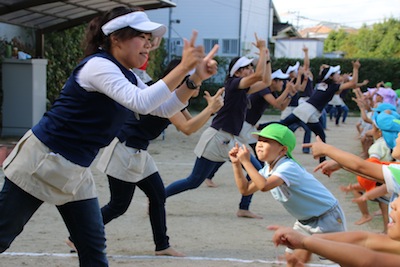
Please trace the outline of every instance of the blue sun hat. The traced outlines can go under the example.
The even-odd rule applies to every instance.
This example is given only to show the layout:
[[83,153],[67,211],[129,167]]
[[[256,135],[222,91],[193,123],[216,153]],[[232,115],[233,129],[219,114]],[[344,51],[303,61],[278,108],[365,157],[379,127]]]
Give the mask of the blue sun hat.
[[385,112],[381,112],[375,117],[374,122],[377,128],[381,130],[383,138],[390,149],[394,148],[396,144],[396,139],[400,130],[400,124],[398,123],[400,116],[397,112],[393,112],[389,114]]
[[389,113],[393,114],[396,118],[396,119],[400,119],[400,115],[397,112],[396,106],[392,105],[393,104],[382,102],[384,103],[380,103],[376,108],[372,108],[373,112],[372,120],[375,121],[377,116],[382,112]]

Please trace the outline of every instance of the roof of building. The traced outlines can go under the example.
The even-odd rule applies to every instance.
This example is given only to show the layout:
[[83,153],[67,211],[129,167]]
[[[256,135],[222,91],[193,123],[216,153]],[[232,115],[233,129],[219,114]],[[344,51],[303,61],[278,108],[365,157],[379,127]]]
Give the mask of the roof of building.
[[0,0],[0,22],[16,25],[29,28],[33,28],[36,32],[36,57],[43,57],[44,53],[44,34],[55,31],[63,30],[89,22],[92,19],[102,13],[118,6],[140,7],[146,10],[153,9],[171,7],[176,7],[176,4],[168,0]]
[[318,25],[300,30],[299,32],[302,37],[321,36],[328,36],[331,31],[335,31],[341,29],[347,32],[353,32],[358,31],[354,28],[349,27],[336,23],[320,23]]
[[166,7],[175,7],[175,4],[168,0],[65,0],[61,1],[53,0],[0,0],[0,21],[6,23],[35,29],[39,30],[43,33],[49,32],[57,30],[61,30],[79,25],[89,21],[100,13],[122,5],[132,7],[141,7],[145,9],[152,9]]

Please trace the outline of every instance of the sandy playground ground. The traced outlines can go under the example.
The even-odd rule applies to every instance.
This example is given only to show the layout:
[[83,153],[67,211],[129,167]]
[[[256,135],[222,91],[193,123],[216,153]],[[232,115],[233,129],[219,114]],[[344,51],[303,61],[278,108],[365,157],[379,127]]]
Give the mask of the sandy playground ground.
[[[262,216],[264,219],[250,219],[236,217],[240,195],[235,185],[230,163],[225,163],[213,179],[218,187],[210,188],[203,184],[196,190],[185,192],[167,199],[166,203],[168,230],[171,245],[176,249],[186,254],[185,258],[161,257],[154,257],[154,247],[149,220],[147,213],[147,199],[140,189],[136,190],[133,201],[127,213],[106,225],[107,243],[107,250],[110,266],[141,266],[145,267],[156,266],[170,267],[221,266],[278,266],[276,256],[284,251],[283,247],[276,249],[271,241],[272,233],[266,230],[266,226],[273,224],[292,226],[294,220],[270,194],[258,192],[254,195],[251,207],[252,211]],[[0,266],[58,266],[63,267],[78,266],[77,254],[71,254],[64,241],[68,234],[65,226],[55,207],[45,203],[34,215],[21,234],[7,251],[0,255]],[[161,136],[150,145],[149,152],[153,155],[165,184],[169,184],[175,180],[186,177],[191,171],[195,158],[193,151],[202,131],[187,137],[171,126],[166,130],[164,141]],[[365,230],[379,232],[383,229],[381,217],[377,216],[372,221],[360,226],[353,225],[360,216],[357,206],[351,202],[351,196],[340,191],[338,186],[355,180],[354,176],[342,170],[335,174],[330,179],[317,172],[316,177],[328,187],[338,199],[345,212],[349,230]],[[333,122],[328,121],[327,142],[358,155],[361,151],[355,125],[359,118],[349,117],[346,123],[336,127]],[[298,145],[292,155],[311,172],[318,163],[311,156],[300,152],[303,132],[300,128],[296,133]],[[109,194],[106,176],[93,167],[98,190],[100,205],[104,205],[108,200]],[[278,120],[276,116],[264,115],[261,121]],[[310,266],[323,266],[315,257]],[[379,209],[372,201],[370,207],[371,213]],[[0,187],[4,180],[0,176]]]

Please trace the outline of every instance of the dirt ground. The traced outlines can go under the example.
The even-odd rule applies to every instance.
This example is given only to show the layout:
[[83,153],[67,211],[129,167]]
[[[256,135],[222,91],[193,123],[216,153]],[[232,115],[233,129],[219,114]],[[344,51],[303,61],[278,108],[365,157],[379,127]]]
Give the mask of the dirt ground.
[[[154,257],[154,247],[149,220],[147,213],[147,200],[140,188],[136,191],[133,201],[127,213],[106,226],[107,242],[107,250],[110,266],[161,266],[165,267],[226,266],[277,266],[276,256],[284,251],[284,247],[275,248],[271,241],[272,233],[266,230],[266,226],[273,224],[292,226],[294,220],[270,194],[258,192],[254,195],[251,207],[252,211],[262,216],[264,219],[248,219],[236,217],[240,196],[234,182],[230,163],[225,163],[213,179],[219,187],[209,188],[203,184],[197,189],[168,198],[166,202],[168,230],[171,245],[178,250],[184,252],[187,256],[183,258],[161,257]],[[64,224],[54,206],[44,204],[35,214],[7,251],[0,255],[0,266],[78,266],[77,254],[71,254],[64,241],[68,234]],[[191,171],[195,158],[193,151],[202,131],[187,137],[171,126],[166,130],[164,141],[161,136],[151,144],[149,150],[156,162],[166,186],[177,179],[185,178]],[[349,230],[365,230],[379,232],[383,229],[381,217],[376,217],[370,222],[361,226],[353,225],[360,215],[355,204],[351,202],[351,196],[339,191],[339,185],[354,181],[354,176],[344,171],[339,171],[330,179],[317,172],[316,177],[326,185],[338,199],[345,212]],[[346,123],[336,127],[333,122],[328,121],[327,142],[347,151],[359,154],[361,150],[355,126],[359,118],[349,117]],[[300,128],[296,133],[298,145],[292,155],[311,172],[318,163],[311,156],[300,152],[303,132]],[[100,204],[104,205],[108,200],[109,196],[108,186],[105,175],[93,168],[97,184]],[[260,121],[264,122],[277,119],[277,117],[265,115]],[[374,203],[370,203],[371,212],[378,210]],[[323,266],[316,259],[310,266]],[[1,186],[4,178],[0,178]]]

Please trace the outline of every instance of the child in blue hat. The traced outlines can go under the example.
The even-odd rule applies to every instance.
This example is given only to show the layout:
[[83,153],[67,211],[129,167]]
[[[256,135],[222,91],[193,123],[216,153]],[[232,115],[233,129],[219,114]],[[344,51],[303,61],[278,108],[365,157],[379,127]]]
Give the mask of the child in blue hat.
[[[368,150],[369,157],[367,161],[378,163],[394,161],[391,154],[395,144],[395,140],[400,130],[400,125],[393,121],[400,116],[395,111],[388,109],[389,110],[381,109],[379,112],[375,111],[373,118],[373,127],[371,131],[375,141]],[[372,200],[378,202],[382,215],[384,228],[384,232],[387,232],[388,216],[388,210],[389,198],[385,196],[387,193],[385,184],[366,178],[358,174],[356,183],[341,187],[342,191],[347,192],[352,192],[355,198],[353,201],[357,202],[357,204],[363,216],[354,224],[360,225],[372,220],[373,217],[369,214],[367,200]],[[384,105],[384,102],[378,106]]]
[[[329,232],[346,231],[346,226],[344,214],[337,200],[329,190],[310,173],[305,170],[292,156],[292,152],[296,145],[296,138],[294,134],[288,127],[278,123],[271,123],[260,132],[252,133],[258,136],[258,141],[256,147],[256,152],[259,159],[265,162],[265,165],[259,172],[253,165],[250,160],[250,152],[245,145],[240,147],[237,143],[229,152],[230,159],[232,163],[236,184],[241,194],[245,195],[249,195],[259,190],[264,192],[270,191],[275,199],[280,202],[289,213],[297,219],[292,228],[304,234],[325,233]],[[286,251],[287,257],[295,257],[305,261],[309,260],[309,255],[305,255],[303,251],[294,251],[287,249]],[[252,180],[247,181],[242,169],[242,165]]]

